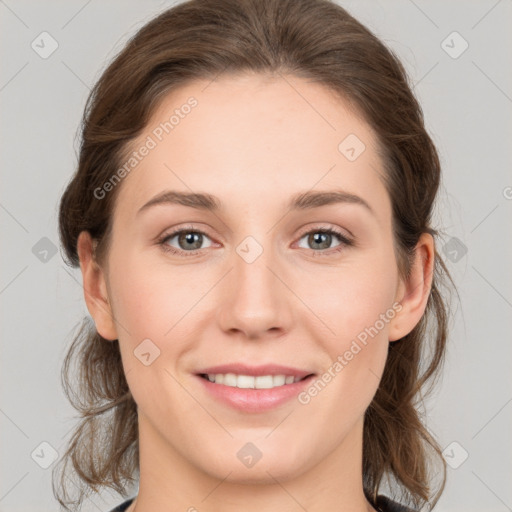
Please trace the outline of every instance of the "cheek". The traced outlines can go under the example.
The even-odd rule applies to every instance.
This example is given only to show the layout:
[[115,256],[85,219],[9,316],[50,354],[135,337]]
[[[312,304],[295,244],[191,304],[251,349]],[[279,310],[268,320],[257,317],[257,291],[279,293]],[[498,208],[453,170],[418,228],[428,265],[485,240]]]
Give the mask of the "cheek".
[[335,271],[323,274],[319,273],[310,277],[306,281],[302,280],[302,294],[313,312],[322,319],[331,336],[333,344],[342,349],[347,342],[374,326],[385,335],[388,327],[388,322],[381,322],[382,315],[389,316],[394,301],[397,275],[395,266],[383,258],[369,258],[354,265],[348,264]]
[[[186,350],[188,341],[187,334],[190,330],[187,313],[205,292],[205,287],[184,278],[183,273],[171,268],[159,268],[154,265],[149,265],[136,255],[130,256],[125,255],[109,276],[113,294],[113,308],[116,319],[119,323],[118,331],[122,361],[127,381],[135,401],[144,413],[158,417],[168,417],[170,413],[167,407],[183,411],[192,405],[175,379],[177,375],[175,364]],[[162,397],[165,389],[173,399],[159,401],[156,397]]]
[[122,261],[111,274],[111,284],[114,295],[114,311],[116,318],[127,330],[121,329],[120,337],[131,339],[131,343],[137,343],[146,338],[162,341],[171,336],[171,331],[205,294],[209,287],[206,276],[201,276],[197,273],[191,275],[165,264],[149,264],[140,256],[135,255],[131,257],[124,257]]
[[[348,421],[361,415],[370,403],[377,389],[386,362],[389,344],[388,331],[391,320],[396,316],[397,308],[393,307],[397,275],[393,260],[388,261],[383,257],[376,257],[360,265],[352,265],[326,277],[316,281],[316,293],[310,293],[306,300],[311,308],[329,329],[323,329],[321,339],[312,322],[309,328],[310,336],[321,343],[331,362],[320,377],[321,382],[318,386],[324,399],[318,400],[326,406],[326,415],[329,410],[339,411],[338,421]],[[312,279],[309,286],[314,284]]]

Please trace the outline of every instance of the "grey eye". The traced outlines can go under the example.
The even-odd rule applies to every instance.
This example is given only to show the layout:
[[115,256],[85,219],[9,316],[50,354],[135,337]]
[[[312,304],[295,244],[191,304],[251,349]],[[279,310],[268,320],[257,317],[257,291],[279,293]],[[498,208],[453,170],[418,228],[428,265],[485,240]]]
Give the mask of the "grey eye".
[[309,233],[303,236],[301,240],[305,238],[308,239],[306,243],[310,245],[303,248],[314,249],[327,249],[331,248],[331,244],[333,240],[333,236],[339,238],[339,235],[329,232],[325,232],[320,230],[316,230]]
[[[171,246],[185,251],[190,250],[195,250],[200,249],[206,247],[201,247],[202,243],[206,240],[210,239],[203,233],[195,231],[180,231],[176,233],[171,235],[166,239],[166,243]],[[178,248],[170,242],[174,239],[177,238],[178,244]],[[211,241],[209,245],[205,246],[207,247],[211,246]]]

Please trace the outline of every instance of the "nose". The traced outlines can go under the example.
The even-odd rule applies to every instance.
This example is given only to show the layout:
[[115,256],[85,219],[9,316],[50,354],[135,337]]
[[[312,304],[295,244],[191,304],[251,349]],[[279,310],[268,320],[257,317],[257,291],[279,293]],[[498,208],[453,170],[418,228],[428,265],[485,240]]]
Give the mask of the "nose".
[[261,339],[270,335],[277,337],[288,331],[292,324],[292,304],[293,294],[284,283],[285,279],[281,267],[272,255],[272,250],[265,250],[253,261],[246,259],[235,251],[232,258],[232,269],[226,277],[221,293],[217,319],[223,331],[229,333],[241,333],[248,339]]

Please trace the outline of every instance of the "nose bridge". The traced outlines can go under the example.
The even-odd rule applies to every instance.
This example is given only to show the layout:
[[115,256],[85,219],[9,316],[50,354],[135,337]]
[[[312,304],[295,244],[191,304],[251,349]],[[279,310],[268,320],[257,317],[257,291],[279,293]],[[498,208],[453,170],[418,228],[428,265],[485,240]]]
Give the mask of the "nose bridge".
[[221,306],[220,318],[224,329],[232,329],[244,331],[248,337],[257,337],[264,334],[266,330],[285,327],[288,317],[288,312],[286,291],[273,273],[280,267],[274,256],[275,252],[271,246],[271,236],[259,237],[261,242],[252,236],[247,236],[236,247],[232,255],[232,265],[233,269],[230,275],[228,289]]
[[273,263],[272,250],[269,246],[269,242],[265,243],[265,247],[252,237],[249,237],[236,247],[236,256],[233,257],[234,271],[234,276],[238,285],[237,288],[246,295],[256,297],[262,294],[266,295],[270,293],[270,289],[274,283],[270,282],[275,278],[269,270]]
[[276,288],[275,277],[269,269],[276,265],[273,256],[274,252],[270,244],[271,237],[267,237],[261,243],[252,236],[247,236],[236,248],[236,253],[233,257],[235,287],[238,301],[239,303],[262,310],[265,306],[270,307],[272,302],[276,299],[275,294],[281,292]]

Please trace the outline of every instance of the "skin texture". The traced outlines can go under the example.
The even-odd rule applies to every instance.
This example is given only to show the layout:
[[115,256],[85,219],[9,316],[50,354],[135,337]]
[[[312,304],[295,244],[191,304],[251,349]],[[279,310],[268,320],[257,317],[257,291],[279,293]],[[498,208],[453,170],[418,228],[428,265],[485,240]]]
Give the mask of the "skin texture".
[[[364,413],[377,390],[387,356],[388,344],[408,334],[423,316],[430,289],[434,254],[433,238],[425,233],[418,243],[413,271],[408,282],[400,281],[393,247],[391,203],[380,176],[383,171],[372,129],[340,99],[325,87],[294,76],[272,78],[259,75],[240,75],[192,83],[168,94],[133,147],[140,147],[155,128],[193,95],[199,104],[123,179],[115,207],[112,242],[103,266],[93,260],[90,236],[83,231],[78,243],[86,304],[99,333],[108,340],[119,339],[125,373],[138,408],[140,444],[140,484],[138,497],[128,512],[160,512],[195,508],[201,512],[262,511],[373,511],[364,496],[362,484],[362,438]],[[289,365],[322,375],[364,329],[372,325],[398,301],[402,308],[307,405],[293,399],[267,413],[242,413],[212,399],[193,373],[202,367],[239,361],[254,365],[268,363]],[[285,204],[297,192],[343,189],[368,201],[375,214],[358,204],[339,203],[301,211],[288,211]],[[150,207],[137,214],[142,205],[164,190],[213,193],[223,205],[216,213],[170,204]],[[166,241],[183,255],[166,253],[156,238],[180,227],[206,232],[198,254],[187,257],[188,244],[176,236]],[[306,234],[330,226],[356,242],[335,252],[342,243],[335,235],[320,248]],[[252,236],[264,250],[254,262],[248,264],[235,250],[247,236]],[[133,354],[139,343],[148,338],[160,349],[160,355],[147,367]],[[365,150],[352,162],[337,147],[351,133],[365,143]],[[250,441],[262,452],[262,458],[250,469],[240,462],[236,453]]]

